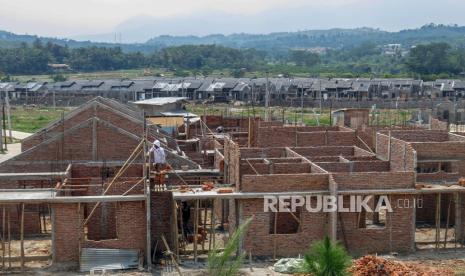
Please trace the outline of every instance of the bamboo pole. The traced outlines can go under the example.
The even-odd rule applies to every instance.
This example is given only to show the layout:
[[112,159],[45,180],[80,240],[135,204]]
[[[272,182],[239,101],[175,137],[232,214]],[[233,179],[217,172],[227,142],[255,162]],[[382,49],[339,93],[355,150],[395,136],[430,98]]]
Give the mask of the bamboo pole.
[[186,245],[185,238],[184,228],[183,217],[183,208],[182,206],[183,204],[182,201],[179,207],[180,211],[179,213],[180,215],[180,220],[181,236],[183,249],[184,251],[186,250],[185,245]]
[[47,209],[45,205],[43,207],[43,211],[42,215],[44,228],[44,233],[47,233],[46,219],[46,215],[45,212]]
[[441,195],[439,192],[436,196],[436,218],[435,216],[436,224],[436,234],[435,243],[436,249],[439,249],[440,235],[440,215],[441,199]]
[[8,229],[8,252],[9,262],[8,260],[9,264],[9,268],[11,268],[11,235],[10,218],[10,212],[8,211],[7,225]]
[[6,212],[5,205],[3,205],[2,218],[2,253],[2,267],[5,268],[5,249],[6,251],[5,244],[5,233],[6,221],[5,223]]
[[276,260],[277,242],[277,236],[276,238],[277,230],[277,220],[278,214],[279,213],[275,212],[274,221],[274,229],[273,246],[273,260]]
[[177,213],[178,211],[177,204],[176,200],[173,200],[173,216],[174,224],[173,222],[174,236],[174,248],[176,256],[176,258],[178,261],[180,260],[179,255],[179,247],[178,243],[179,239],[178,236],[179,232],[178,225],[178,218]]
[[[207,217],[207,201],[204,201],[204,208],[203,225],[203,231],[205,232],[207,229],[206,225]],[[202,251],[206,250],[205,249],[205,240],[207,239],[203,238],[202,239]]]
[[198,216],[199,200],[197,200],[195,201],[194,214],[194,242],[193,246],[194,252],[194,263],[197,263],[197,241],[198,223]]
[[450,212],[452,200],[452,195],[449,195],[449,202],[447,211],[446,226],[444,240],[444,248],[446,248],[447,244],[447,239],[449,224],[450,216]]
[[[145,139],[142,139],[142,140],[136,148],[131,154],[130,156],[123,165],[107,187],[101,195],[105,195],[109,190],[117,179],[125,172],[128,167],[135,159],[140,152],[142,146],[145,146]],[[100,204],[100,202],[97,202],[85,220],[83,224],[84,225],[86,225]],[[145,153],[145,148],[144,150],[144,155]]]
[[24,232],[24,212],[25,206],[23,202],[21,205],[21,220],[20,231],[20,235],[21,259],[21,268],[24,269]]
[[[213,248],[214,248],[215,236],[215,226],[214,209],[214,200],[212,200],[212,205],[210,217],[210,223],[211,227],[210,232],[209,247],[209,251]],[[213,244],[213,247],[212,246]]]
[[173,263],[174,263],[178,273],[182,276],[182,273],[179,266],[177,262],[174,258],[174,257],[171,251],[164,235],[162,233],[161,237],[162,241],[163,242],[166,249],[170,254],[169,254]]

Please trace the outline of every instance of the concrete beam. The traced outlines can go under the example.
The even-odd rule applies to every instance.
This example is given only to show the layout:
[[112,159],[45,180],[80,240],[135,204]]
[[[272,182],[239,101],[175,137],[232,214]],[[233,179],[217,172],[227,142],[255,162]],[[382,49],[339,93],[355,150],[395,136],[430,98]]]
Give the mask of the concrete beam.
[[39,172],[35,173],[0,173],[0,180],[42,180],[59,179],[63,179],[67,177],[67,172]]

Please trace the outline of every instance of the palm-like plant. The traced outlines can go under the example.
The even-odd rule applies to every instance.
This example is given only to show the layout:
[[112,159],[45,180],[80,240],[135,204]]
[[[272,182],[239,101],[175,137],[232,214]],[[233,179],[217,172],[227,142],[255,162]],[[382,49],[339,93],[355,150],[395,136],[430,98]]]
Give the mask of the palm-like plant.
[[348,275],[347,270],[351,263],[351,258],[343,247],[338,242],[334,243],[330,241],[329,237],[326,236],[324,239],[313,244],[304,257],[304,262],[302,268],[302,272],[310,273],[316,276],[339,276]]
[[239,270],[241,267],[246,256],[245,252],[240,253],[238,256],[234,257],[232,256],[237,252],[241,240],[248,228],[254,217],[251,217],[241,224],[231,237],[225,246],[223,252],[219,252],[218,247],[213,248],[210,252],[208,256],[208,271],[209,275],[214,276],[233,276],[237,275]]

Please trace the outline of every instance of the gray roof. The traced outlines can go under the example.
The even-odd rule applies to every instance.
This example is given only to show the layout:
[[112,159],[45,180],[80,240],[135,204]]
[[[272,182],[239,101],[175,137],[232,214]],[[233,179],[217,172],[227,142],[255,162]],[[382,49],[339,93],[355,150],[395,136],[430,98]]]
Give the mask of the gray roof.
[[185,101],[189,98],[183,97],[155,97],[157,98],[153,98],[145,100],[134,102],[134,104],[139,105],[150,105],[159,106],[167,104]]

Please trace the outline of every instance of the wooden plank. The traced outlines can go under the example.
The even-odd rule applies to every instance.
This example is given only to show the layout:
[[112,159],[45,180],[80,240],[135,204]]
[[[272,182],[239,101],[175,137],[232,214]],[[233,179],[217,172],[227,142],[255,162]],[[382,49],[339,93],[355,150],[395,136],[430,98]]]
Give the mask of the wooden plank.
[[25,205],[23,202],[21,205],[21,215],[20,234],[20,243],[21,257],[20,262],[21,260],[21,268],[24,269],[25,261],[24,254],[25,256],[24,247],[24,213]]

